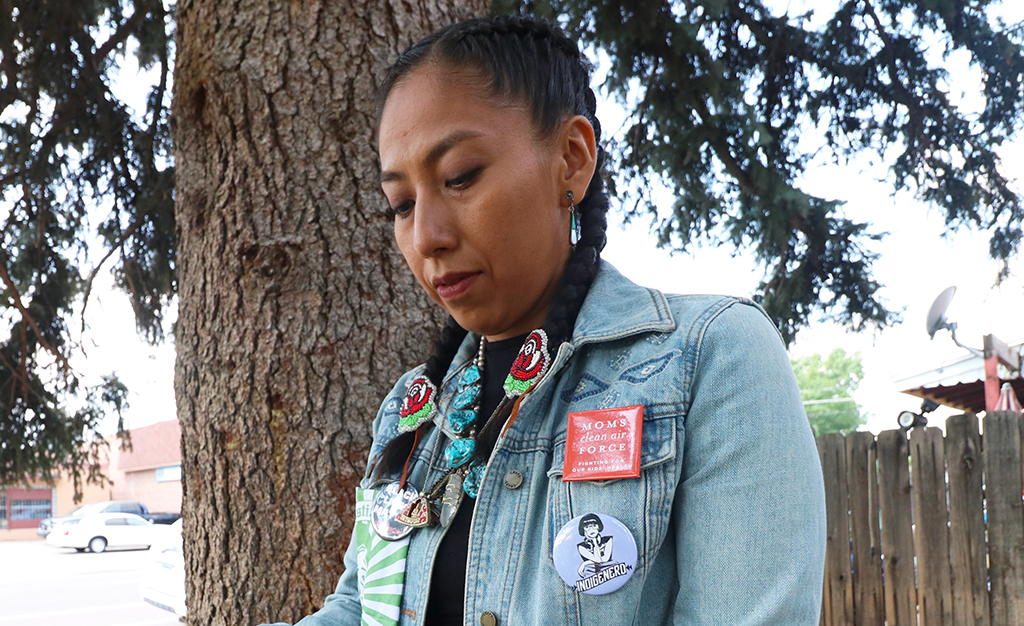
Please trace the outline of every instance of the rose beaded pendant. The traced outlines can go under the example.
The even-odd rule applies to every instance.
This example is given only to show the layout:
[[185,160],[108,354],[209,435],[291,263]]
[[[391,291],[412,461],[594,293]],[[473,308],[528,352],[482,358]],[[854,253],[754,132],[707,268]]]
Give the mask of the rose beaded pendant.
[[548,337],[543,329],[537,329],[530,333],[519,352],[504,383],[505,394],[509,398],[514,398],[526,392],[542,379],[546,373],[550,364],[550,359],[548,351]]
[[433,419],[436,413],[436,400],[437,390],[433,383],[427,378],[421,375],[415,378],[410,382],[400,410],[400,417],[397,430],[401,433],[414,431],[426,422]]

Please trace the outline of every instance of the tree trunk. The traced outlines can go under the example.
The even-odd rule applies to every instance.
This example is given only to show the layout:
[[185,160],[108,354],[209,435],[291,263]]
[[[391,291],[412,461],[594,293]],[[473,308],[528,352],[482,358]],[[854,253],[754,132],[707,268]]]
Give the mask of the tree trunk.
[[312,2],[183,0],[178,3],[174,107],[177,185],[179,311],[175,388],[182,431],[183,507],[189,624],[236,626],[276,620],[293,621],[317,609],[336,584],[352,524],[354,491],[363,470],[370,441],[370,425],[380,401],[401,372],[425,359],[439,327],[439,314],[405,268],[384,213],[373,135],[373,88],[398,52],[430,30],[487,9],[483,0],[439,0]]

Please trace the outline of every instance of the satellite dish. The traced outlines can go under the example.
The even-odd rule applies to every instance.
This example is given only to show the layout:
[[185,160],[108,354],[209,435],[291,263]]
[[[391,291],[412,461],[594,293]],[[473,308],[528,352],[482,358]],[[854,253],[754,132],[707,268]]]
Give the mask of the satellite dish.
[[955,331],[955,325],[951,325],[946,319],[945,314],[956,291],[956,286],[951,286],[942,292],[934,301],[929,311],[927,318],[927,331],[930,338],[934,338],[934,334],[945,327]]

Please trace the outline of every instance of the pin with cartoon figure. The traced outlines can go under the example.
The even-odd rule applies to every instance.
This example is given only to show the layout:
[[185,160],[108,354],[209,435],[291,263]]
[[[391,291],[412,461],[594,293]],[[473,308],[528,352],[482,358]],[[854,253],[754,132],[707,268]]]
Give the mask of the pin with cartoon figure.
[[588,513],[572,519],[562,527],[554,542],[553,557],[556,569],[563,580],[576,591],[593,595],[607,594],[620,588],[627,582],[634,572],[637,556],[637,548],[631,532],[616,518],[598,513]]

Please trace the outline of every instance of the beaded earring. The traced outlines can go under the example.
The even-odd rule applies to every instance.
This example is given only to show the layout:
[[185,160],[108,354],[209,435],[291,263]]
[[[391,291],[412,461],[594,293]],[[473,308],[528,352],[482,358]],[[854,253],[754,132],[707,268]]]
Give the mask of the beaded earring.
[[575,209],[574,198],[574,194],[572,190],[568,190],[565,195],[569,203],[570,221],[570,243],[573,247],[579,242],[581,235],[581,223],[580,218]]

